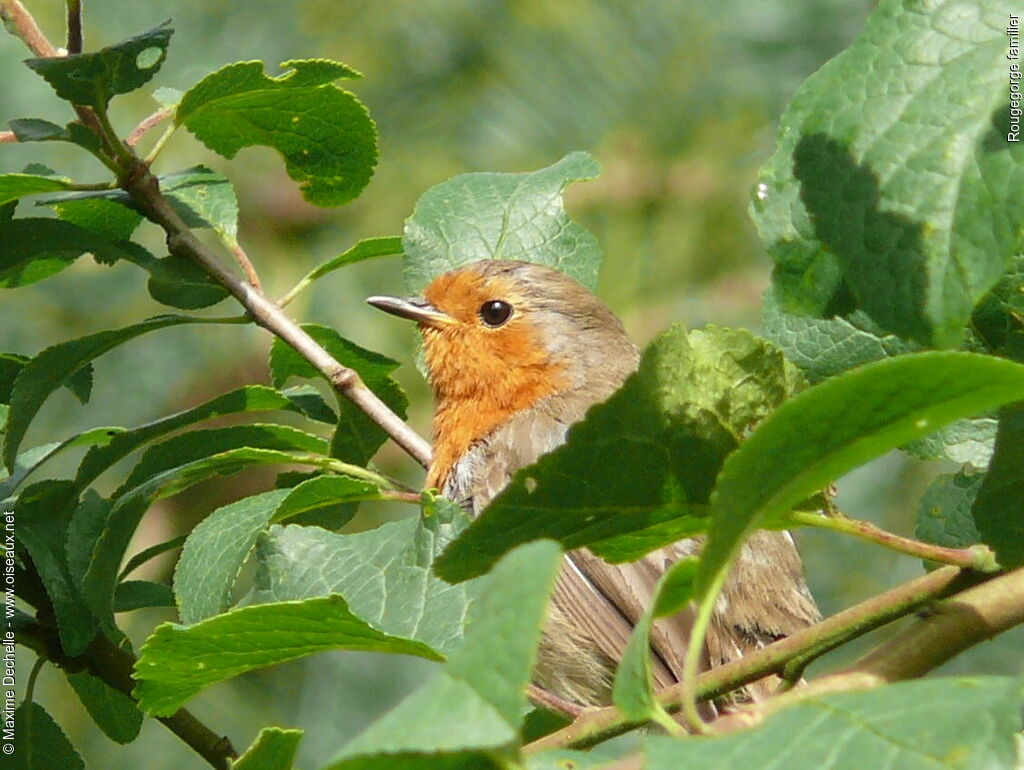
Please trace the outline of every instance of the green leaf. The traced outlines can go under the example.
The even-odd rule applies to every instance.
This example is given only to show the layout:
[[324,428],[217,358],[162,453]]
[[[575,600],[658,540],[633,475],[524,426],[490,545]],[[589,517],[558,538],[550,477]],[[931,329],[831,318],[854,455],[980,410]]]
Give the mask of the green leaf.
[[119,246],[108,240],[70,222],[46,218],[20,218],[0,223],[0,241],[5,245],[0,255],[0,288],[16,288],[40,281],[64,269],[85,253],[92,253],[98,261],[111,263],[119,259],[128,259],[129,255]]
[[997,427],[997,419],[982,417],[958,421],[942,428],[934,433],[900,447],[903,451],[925,460],[947,459],[962,465],[967,464],[979,469],[985,469],[989,464],[993,453]]
[[275,527],[258,543],[256,589],[248,601],[256,603],[303,599],[331,594],[344,595],[353,613],[386,633],[416,639],[443,653],[448,653],[462,640],[467,611],[479,596],[480,586],[475,583],[453,586],[438,579],[431,571],[433,559],[451,536],[468,524],[466,514],[460,507],[444,499],[426,497],[423,519],[392,522],[368,531],[351,535],[334,534],[317,528],[296,526]]
[[48,444],[25,451],[17,457],[11,475],[0,484],[0,500],[9,497],[25,478],[55,456],[66,449],[78,447],[102,445],[108,443],[113,435],[122,429],[116,428],[100,427],[78,434],[62,442]]
[[148,267],[151,274],[147,286],[150,296],[156,301],[174,308],[190,310],[208,307],[218,303],[229,296],[229,291],[213,279],[201,268],[189,259],[173,256],[154,260]]
[[1023,362],[1021,337],[1024,333],[1024,250],[1012,257],[1010,269],[1006,271],[994,287],[982,300],[975,309],[971,321],[971,326],[980,336],[989,350],[1021,362]]
[[176,110],[176,120],[212,150],[230,159],[242,148],[256,145],[273,147],[283,156],[289,176],[299,183],[304,199],[318,206],[339,206],[356,197],[370,180],[377,161],[377,131],[364,106],[354,95],[333,85],[335,80],[360,76],[343,64],[326,60],[291,60],[280,65],[291,71],[274,79],[264,74],[262,61],[232,63],[206,77],[185,94]]
[[69,199],[48,201],[55,209],[59,218],[98,235],[114,241],[124,241],[129,239],[142,221],[142,214],[112,200],[101,198],[87,198]]
[[[16,503],[14,513],[17,518],[16,538],[28,552],[52,603],[62,648],[70,656],[80,655],[96,635],[97,625],[84,600],[78,582],[69,571],[65,550],[65,539],[74,502],[74,489],[70,481],[47,480],[32,485],[23,490]],[[12,516],[7,523],[15,521]]]
[[311,283],[327,274],[343,267],[373,258],[389,256],[399,256],[404,254],[401,237],[379,237],[363,239],[339,255],[321,264],[308,273],[302,280],[303,285]]
[[122,580],[143,564],[152,559],[168,551],[174,550],[182,547],[188,536],[182,535],[149,547],[133,555],[121,570],[118,580]]
[[68,182],[56,177],[19,173],[12,174],[0,174],[0,204],[17,200],[23,197],[43,193],[68,189]]
[[325,529],[339,529],[354,517],[358,501],[381,499],[380,489],[374,484],[344,476],[328,475],[316,475],[292,487],[292,492],[279,507],[272,518],[274,522],[288,521],[297,524],[320,526]]
[[467,767],[487,767],[483,754],[508,748],[517,738],[526,707],[525,687],[530,678],[551,591],[562,560],[562,551],[554,542],[546,541],[521,546],[505,556],[485,580],[484,594],[472,609],[463,643],[449,657],[443,672],[350,742],[330,764],[331,770],[358,768],[391,768],[425,755],[438,767],[447,767],[446,761],[475,760]]
[[944,474],[936,478],[926,490],[918,510],[915,537],[922,541],[952,548],[963,548],[979,543],[981,539],[971,513],[972,506],[985,477],[984,473],[966,473],[962,471],[954,474]]
[[543,537],[557,539],[568,549],[589,545],[604,558],[622,561],[634,559],[655,548],[702,531],[706,525],[706,505],[713,481],[724,458],[733,451],[746,431],[798,388],[802,379],[774,346],[747,333],[714,327],[688,332],[678,325],[658,337],[644,352],[639,369],[610,400],[591,409],[584,420],[570,429],[566,444],[516,474],[506,488],[438,561],[438,574],[451,581],[481,574],[504,552],[520,543]]
[[177,316],[156,316],[133,326],[99,332],[50,347],[38,354],[17,376],[11,395],[11,406],[4,446],[4,463],[11,467],[22,439],[30,423],[43,403],[52,392],[92,360],[120,344],[150,331],[191,323],[214,323],[216,320]]
[[304,731],[300,729],[286,729],[275,727],[267,727],[262,729],[253,744],[237,759],[229,761],[231,770],[291,770]]
[[671,615],[694,597],[694,582],[699,561],[695,556],[676,561],[661,577],[655,590],[651,605],[636,625],[617,668],[613,691],[613,702],[620,710],[625,718],[631,721],[661,720],[672,720],[654,698],[652,690],[650,634],[652,624],[656,618]]
[[1000,409],[998,430],[993,458],[973,506],[973,514],[982,541],[994,549],[999,564],[1007,570],[1024,564],[1024,403],[1016,403]]
[[138,609],[160,607],[175,607],[174,594],[170,587],[165,584],[148,581],[132,580],[121,582],[116,586],[113,603],[113,612],[118,613],[133,611]]
[[888,0],[881,2],[854,44],[805,81],[782,118],[776,152],[762,170],[752,210],[761,238],[775,262],[773,281],[783,307],[790,312],[825,316],[859,307],[882,327],[928,346],[958,346],[975,304],[1000,279],[1019,247],[1024,216],[1024,145],[1005,141],[1010,118],[1007,94],[1006,25],[1015,0],[978,0],[917,5]]
[[238,203],[235,191],[230,181],[225,176],[201,165],[177,173],[160,177],[160,190],[170,199],[189,227],[198,228],[212,228],[227,244],[235,243],[237,236]]
[[785,403],[758,425],[738,450],[725,461],[717,481],[702,559],[699,582],[702,592],[723,573],[745,536],[766,520],[783,519],[791,508],[843,474],[867,461],[950,422],[1024,397],[1024,366],[987,356],[967,353],[930,353],[911,354],[863,366],[806,390]]
[[254,495],[217,509],[193,529],[186,542],[175,569],[174,592],[181,622],[190,625],[224,611],[229,607],[236,579],[260,532],[267,526],[281,502],[293,491],[285,489]]
[[98,617],[112,628],[112,609],[118,567],[122,561],[131,538],[149,505],[159,497],[177,493],[212,476],[229,474],[260,465],[276,464],[309,463],[312,458],[279,450],[243,447],[181,461],[140,480],[138,486],[118,492],[115,504],[101,525],[91,529],[91,536],[84,539],[79,547],[86,551],[85,563],[89,564],[82,580],[83,589],[88,605]]
[[62,730],[42,706],[36,703],[23,701],[10,717],[18,729],[16,741],[5,745],[13,745],[14,750],[13,770],[84,770],[84,763]]
[[10,120],[9,125],[19,142],[65,141],[78,145],[95,154],[102,149],[99,138],[79,121],[70,122],[64,127],[45,120],[29,118]]
[[322,454],[326,453],[329,444],[325,439],[293,427],[277,424],[249,424],[202,430],[194,430],[179,434],[151,447],[147,450],[114,496],[119,497],[127,491],[166,471],[230,450],[242,448],[253,448],[286,451],[300,451]]
[[[343,338],[332,328],[314,324],[306,324],[301,327],[341,364],[356,371],[367,386],[401,417],[405,418],[408,399],[390,375],[399,365],[396,361],[363,348]],[[388,437],[383,430],[346,398],[339,396],[337,403],[339,413],[337,427],[331,445],[331,455],[347,462],[364,465]],[[291,377],[315,378],[323,375],[280,338],[275,338],[271,346],[270,365],[272,381],[276,387],[281,387]]]
[[439,661],[440,656],[426,645],[377,631],[352,614],[341,596],[328,596],[303,601],[283,602],[235,609],[189,627],[168,623],[158,626],[143,645],[134,673],[137,684],[133,694],[146,712],[156,716],[170,715],[195,694],[216,683],[248,671],[331,649],[345,649],[408,654]]
[[249,385],[218,396],[198,406],[130,430],[121,429],[107,444],[90,449],[79,466],[75,481],[77,488],[84,489],[113,464],[137,449],[156,439],[204,420],[241,412],[288,411],[298,412],[299,408],[291,398],[271,388],[260,385]]
[[139,734],[144,716],[133,700],[121,692],[112,688],[100,679],[85,671],[76,673],[66,673],[68,681],[78,696],[82,704],[97,725],[112,740],[123,745],[132,742]]
[[860,770],[885,767],[903,770],[928,770],[982,768],[1014,770],[1018,756],[1014,734],[1022,729],[1020,681],[1009,677],[979,677],[975,678],[945,678],[899,683],[865,692],[838,694],[807,698],[769,718],[765,723],[754,728],[698,740],[678,740],[655,736],[648,737],[644,752],[647,770],[710,770],[719,768],[764,767],[767,757],[775,767],[797,770]]
[[49,82],[60,98],[73,104],[105,109],[113,96],[134,91],[150,80],[159,70],[164,60],[173,30],[168,22],[115,45],[103,48],[95,52],[76,54],[66,56],[28,59],[25,63]]
[[825,319],[787,313],[779,306],[775,289],[769,287],[763,298],[762,318],[766,337],[779,346],[788,360],[797,366],[812,383],[834,376],[857,366],[873,361],[920,350],[919,345],[880,330],[863,312],[855,312],[846,317],[839,316]]
[[509,259],[538,263],[562,270],[593,291],[603,255],[594,236],[566,216],[562,193],[571,182],[595,179],[601,171],[597,163],[587,152],[573,152],[549,167],[530,173],[475,173],[459,175],[433,187],[421,196],[406,224],[403,239],[405,254],[403,274],[407,290],[418,293],[436,276],[465,264],[485,259]]

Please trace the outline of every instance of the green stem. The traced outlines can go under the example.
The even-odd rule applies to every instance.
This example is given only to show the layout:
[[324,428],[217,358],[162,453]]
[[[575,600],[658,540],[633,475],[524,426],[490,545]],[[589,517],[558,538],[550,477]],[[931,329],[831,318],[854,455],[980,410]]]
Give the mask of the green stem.
[[733,557],[720,567],[706,591],[699,605],[698,610],[690,636],[685,656],[681,683],[684,695],[681,705],[684,718],[696,733],[706,733],[710,730],[698,712],[696,684],[699,666],[708,630],[718,597],[731,568]]
[[788,514],[787,520],[795,524],[820,528],[843,533],[880,545],[904,554],[927,560],[988,573],[998,572],[1000,568],[992,551],[986,545],[977,545],[961,549],[944,547],[896,535],[881,529],[872,523],[840,516],[826,516],[816,513],[794,511]]
[[175,132],[177,127],[175,123],[171,122],[164,131],[146,156],[144,160],[147,166],[152,166],[159,154],[162,150],[166,143]]

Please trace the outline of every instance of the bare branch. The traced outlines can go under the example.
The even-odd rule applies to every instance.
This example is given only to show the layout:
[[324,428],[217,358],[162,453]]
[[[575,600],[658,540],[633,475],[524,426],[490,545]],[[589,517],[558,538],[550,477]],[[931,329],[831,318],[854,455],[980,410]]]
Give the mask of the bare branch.
[[66,49],[68,54],[78,54],[82,52],[84,43],[82,25],[82,13],[81,0],[66,0],[67,12],[67,38]]
[[28,48],[38,57],[54,57],[60,55],[39,28],[31,14],[27,11],[19,0],[0,0],[0,17],[10,31],[23,41]]
[[[963,590],[987,578],[977,573],[946,566],[841,612],[814,625],[742,658],[701,674],[696,681],[695,693],[698,700],[712,699],[772,673],[781,673],[793,667],[801,668],[816,658],[857,637],[917,610],[928,603]],[[551,748],[586,748],[639,727],[643,724],[625,721],[617,708],[608,707],[584,712],[573,724],[529,744],[524,750],[529,753]],[[684,696],[681,685],[675,685],[658,692],[655,699],[669,711],[678,710]],[[903,634],[894,638],[893,643],[902,646]],[[806,685],[793,692],[807,690]],[[774,703],[783,696],[769,700]]]
[[174,113],[176,108],[172,106],[160,109],[148,116],[135,126],[125,141],[128,146],[133,148],[137,146],[139,142],[146,133],[164,121]]

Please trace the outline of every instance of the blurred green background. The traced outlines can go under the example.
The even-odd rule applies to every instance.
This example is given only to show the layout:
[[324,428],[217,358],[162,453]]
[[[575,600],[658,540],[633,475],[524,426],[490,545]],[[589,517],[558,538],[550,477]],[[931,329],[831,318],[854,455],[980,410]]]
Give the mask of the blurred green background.
[[[760,297],[771,271],[745,211],[754,174],[772,147],[778,115],[801,81],[853,39],[873,5],[866,0],[475,0],[243,2],[239,0],[172,0],[161,4],[86,0],[86,48],[117,42],[173,16],[176,31],[165,67],[151,85],[183,89],[225,63],[261,58],[273,74],[280,60],[323,56],[338,59],[362,71],[366,79],[348,84],[368,106],[380,130],[381,162],[376,176],[360,200],[340,210],[319,210],[303,202],[273,151],[249,148],[231,163],[211,154],[183,131],[173,138],[158,162],[162,173],[203,162],[232,178],[241,203],[240,237],[271,295],[280,295],[311,266],[342,251],[361,237],[398,234],[420,193],[454,174],[473,170],[522,171],[546,166],[573,149],[590,150],[605,168],[599,180],[569,190],[569,212],[597,235],[607,254],[599,290],[640,345],[674,321],[759,328]],[[235,326],[163,330],[121,347],[98,361],[93,400],[84,409],[63,392],[50,399],[24,443],[29,447],[101,424],[133,425],[199,402],[245,382],[266,382],[267,334]],[[429,674],[430,663],[336,652],[218,685],[189,704],[199,717],[243,749],[266,724],[305,727],[299,763],[312,768]],[[145,274],[128,265],[102,267],[84,259],[55,278],[3,296],[0,349],[32,354],[58,341],[165,312],[145,292]],[[401,292],[398,260],[378,260],[334,273],[288,308],[294,318],[336,326],[346,337],[402,361],[398,377],[412,399],[411,422],[424,435],[429,434],[430,397],[413,363],[413,330],[362,304],[370,294]],[[829,534],[800,533],[809,580],[826,614],[921,573],[920,563]],[[148,719],[139,740],[124,749],[113,744],[94,727],[57,671],[44,669],[38,695],[93,768],[173,768],[205,766],[162,726]],[[916,501],[939,468],[892,455],[865,467],[840,483],[840,505],[847,513],[911,535]],[[156,507],[146,518],[133,551],[186,530],[216,506],[272,483],[273,475],[253,473],[202,486]],[[28,54],[14,37],[0,36],[0,123],[21,116],[65,122],[71,113],[20,60]],[[100,166],[71,147],[5,145],[0,148],[0,173],[40,161],[82,181],[102,178]],[[1021,673],[1024,636],[1019,631],[973,651],[946,667],[950,671]],[[125,133],[156,106],[139,93],[115,101],[114,121]],[[28,0],[27,5],[55,43],[62,37],[63,2]],[[400,451],[387,446],[377,459],[387,471],[416,483],[422,475]],[[136,643],[171,613],[139,612],[121,618]],[[144,576],[168,580],[174,560],[152,562]],[[836,667],[869,641],[820,662],[819,670]],[[371,508],[360,521],[365,526],[396,511]],[[150,230],[142,240],[162,256],[160,239]],[[25,653],[19,663],[23,679],[32,660]],[[23,202],[19,215],[37,215]]]

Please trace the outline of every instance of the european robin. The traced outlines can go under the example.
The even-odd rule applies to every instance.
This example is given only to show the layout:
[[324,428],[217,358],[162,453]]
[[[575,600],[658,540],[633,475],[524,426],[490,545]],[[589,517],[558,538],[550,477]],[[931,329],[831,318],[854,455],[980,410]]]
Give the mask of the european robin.
[[[370,305],[416,322],[421,332],[428,375],[435,398],[433,459],[425,482],[476,515],[502,490],[515,472],[564,442],[568,428],[583,417],[588,408],[610,396],[637,367],[639,356],[618,318],[596,296],[570,277],[549,267],[518,261],[488,260],[470,264],[437,277],[418,298],[370,297]],[[608,703],[614,672],[633,627],[650,603],[656,582],[670,563],[699,551],[699,540],[688,539],[651,553],[635,563],[608,565],[583,548],[567,554],[554,594],[534,676],[537,685],[582,706]],[[728,662],[815,622],[820,614],[804,582],[801,561],[788,532],[758,532],[747,542],[722,594],[708,634],[703,665],[707,667]],[[652,630],[653,674],[659,688],[678,681],[693,618],[687,611],[657,622]],[[770,692],[775,683],[763,679],[731,699],[748,700]]]

